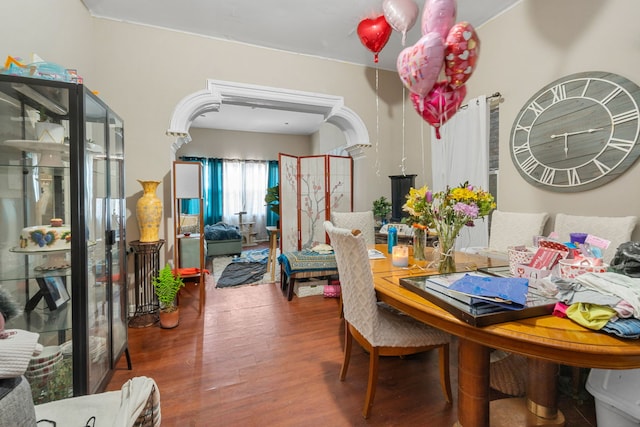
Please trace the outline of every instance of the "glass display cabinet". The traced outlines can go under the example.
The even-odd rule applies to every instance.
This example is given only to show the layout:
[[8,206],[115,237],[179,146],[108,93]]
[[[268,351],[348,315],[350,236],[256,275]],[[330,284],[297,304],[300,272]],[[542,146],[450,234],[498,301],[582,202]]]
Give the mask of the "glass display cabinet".
[[130,366],[127,344],[127,309],[123,122],[110,108],[82,84],[7,75],[0,75],[0,284],[21,306],[23,313],[7,322],[6,329],[23,329],[38,333],[44,351],[31,361],[24,376],[29,380],[36,404],[67,397],[95,393],[104,389],[119,358],[125,352]]

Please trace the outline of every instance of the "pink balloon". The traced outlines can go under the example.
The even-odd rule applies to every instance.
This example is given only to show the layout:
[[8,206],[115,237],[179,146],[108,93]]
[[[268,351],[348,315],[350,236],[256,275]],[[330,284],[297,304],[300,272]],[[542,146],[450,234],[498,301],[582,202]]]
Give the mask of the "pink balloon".
[[383,0],[383,12],[386,19],[393,29],[401,33],[402,33],[402,45],[405,46],[406,36],[406,32],[412,28],[416,21],[419,9],[416,3],[412,0]]
[[478,37],[472,25],[467,22],[461,22],[454,25],[451,29],[447,37],[445,45],[445,73],[450,86],[456,88],[463,86],[472,74],[476,67],[476,62],[479,54],[480,42]]
[[448,36],[449,31],[456,21],[457,9],[456,0],[425,0],[423,11],[421,27],[422,34],[425,35],[431,32],[437,32],[441,36],[443,40]]
[[400,77],[404,85],[412,92],[421,96],[425,96],[433,86],[437,79],[444,62],[444,44],[442,38],[436,33],[429,33],[421,38],[415,45],[404,49],[397,58],[397,69]]
[[410,96],[414,108],[422,118],[435,128],[436,138],[440,140],[440,127],[454,115],[460,107],[466,95],[466,86],[462,86],[456,89],[451,88],[446,81],[442,81],[435,84],[432,89],[425,97],[421,97],[413,93]]

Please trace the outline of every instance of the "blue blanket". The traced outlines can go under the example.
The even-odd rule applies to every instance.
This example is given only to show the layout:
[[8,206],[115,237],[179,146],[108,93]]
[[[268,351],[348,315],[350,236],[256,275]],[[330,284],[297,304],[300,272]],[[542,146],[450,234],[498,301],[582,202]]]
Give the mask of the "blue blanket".
[[213,225],[205,225],[205,240],[228,240],[241,239],[241,235],[237,226],[219,222]]

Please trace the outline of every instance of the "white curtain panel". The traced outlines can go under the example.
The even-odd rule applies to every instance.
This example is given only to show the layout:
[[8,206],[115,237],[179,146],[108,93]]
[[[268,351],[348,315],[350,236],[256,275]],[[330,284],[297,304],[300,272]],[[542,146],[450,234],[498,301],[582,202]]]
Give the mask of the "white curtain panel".
[[243,195],[243,170],[241,161],[231,161],[223,160],[223,212],[222,222],[229,224],[238,225],[239,216],[235,214],[244,210]]
[[254,222],[253,231],[257,232],[256,238],[260,240],[267,240],[266,227],[266,206],[264,199],[268,185],[268,166],[266,162],[253,162],[233,160],[223,160],[224,183],[223,194],[223,222],[230,224],[238,225],[239,221],[238,212],[247,212],[243,217],[243,222]]
[[245,187],[244,198],[245,202],[244,206],[248,216],[247,221],[255,222],[253,229],[258,234],[254,237],[259,240],[266,240],[268,236],[266,230],[266,214],[267,210],[265,200],[265,196],[268,185],[268,166],[266,162],[246,162],[245,166],[244,183]]
[[[431,189],[435,192],[443,190],[448,186],[457,186],[467,181],[472,185],[488,190],[489,182],[489,167],[488,163],[489,153],[489,110],[485,95],[469,100],[466,108],[461,108],[450,120],[441,127],[441,139],[437,139],[433,127],[431,133],[432,173],[432,184]],[[464,227],[459,236],[456,243],[456,249],[467,247],[488,247],[488,221],[486,216],[484,220],[477,220],[474,227]]]

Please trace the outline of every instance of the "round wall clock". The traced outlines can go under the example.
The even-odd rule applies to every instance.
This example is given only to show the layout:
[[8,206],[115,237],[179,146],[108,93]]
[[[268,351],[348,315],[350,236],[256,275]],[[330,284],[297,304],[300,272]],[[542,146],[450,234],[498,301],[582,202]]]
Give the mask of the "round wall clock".
[[511,157],[520,174],[531,184],[550,190],[560,192],[581,191],[595,188],[611,181],[628,169],[640,157],[640,87],[622,76],[605,72],[584,72],[563,77],[544,87],[531,97],[518,114],[511,131],[510,146]]

